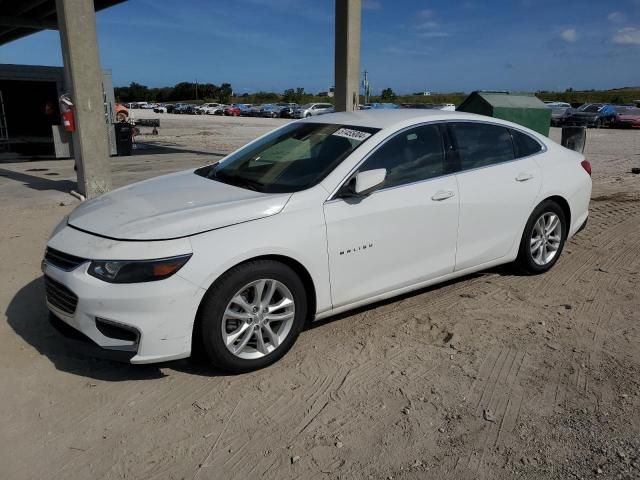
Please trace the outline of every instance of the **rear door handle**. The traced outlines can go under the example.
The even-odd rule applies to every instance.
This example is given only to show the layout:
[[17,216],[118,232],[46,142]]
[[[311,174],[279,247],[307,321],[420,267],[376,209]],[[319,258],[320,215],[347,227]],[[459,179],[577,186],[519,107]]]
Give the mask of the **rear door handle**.
[[436,192],[431,198],[432,200],[437,201],[442,201],[452,197],[456,195],[455,194],[454,192],[449,190],[450,191],[439,190],[441,191]]
[[534,178],[534,175],[530,173],[519,173],[515,180],[519,182],[524,182],[530,180]]

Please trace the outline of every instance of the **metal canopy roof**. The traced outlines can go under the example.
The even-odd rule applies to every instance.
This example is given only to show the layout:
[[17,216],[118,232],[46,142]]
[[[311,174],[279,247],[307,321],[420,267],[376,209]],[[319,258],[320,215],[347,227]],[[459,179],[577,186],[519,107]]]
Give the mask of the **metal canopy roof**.
[[[0,0],[0,45],[2,45],[45,29],[57,29],[56,0]],[[127,0],[94,0],[95,11],[102,10],[123,2]]]

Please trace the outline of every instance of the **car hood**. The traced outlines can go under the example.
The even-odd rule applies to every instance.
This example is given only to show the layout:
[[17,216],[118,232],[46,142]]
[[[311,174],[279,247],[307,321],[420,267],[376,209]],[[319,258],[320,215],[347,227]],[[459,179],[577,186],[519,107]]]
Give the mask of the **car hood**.
[[636,114],[621,114],[618,116],[619,120],[634,121],[640,121],[640,115]]
[[118,189],[82,204],[71,213],[68,222],[70,226],[105,237],[124,240],[163,240],[184,237],[277,214],[284,208],[291,194],[266,194],[229,185],[200,176],[189,170],[148,180]]

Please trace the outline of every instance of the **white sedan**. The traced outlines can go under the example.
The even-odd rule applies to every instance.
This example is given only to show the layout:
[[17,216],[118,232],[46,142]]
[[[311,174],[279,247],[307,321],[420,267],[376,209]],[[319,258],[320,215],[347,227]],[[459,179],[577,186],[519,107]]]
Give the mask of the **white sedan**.
[[100,347],[121,353],[131,363],[149,363],[187,357],[198,350],[214,365],[232,372],[250,371],[273,363],[289,350],[307,321],[318,319],[497,265],[514,262],[523,271],[534,275],[549,270],[560,257],[564,243],[586,224],[591,190],[590,165],[582,155],[566,149],[539,134],[515,124],[491,118],[456,112],[408,110],[374,110],[325,115],[287,124],[245,146],[218,163],[133,184],[82,204],[54,230],[47,246],[43,266],[48,307],[54,316],[82,333]]

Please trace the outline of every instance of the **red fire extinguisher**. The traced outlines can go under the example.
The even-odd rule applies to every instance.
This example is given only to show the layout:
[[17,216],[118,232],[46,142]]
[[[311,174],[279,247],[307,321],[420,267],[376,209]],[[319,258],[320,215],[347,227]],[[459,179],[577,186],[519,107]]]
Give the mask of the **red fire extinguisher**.
[[74,107],[72,102],[67,94],[60,95],[60,110],[64,129],[69,132],[75,132],[76,129],[75,124],[74,111]]

